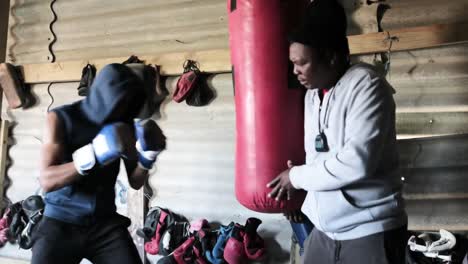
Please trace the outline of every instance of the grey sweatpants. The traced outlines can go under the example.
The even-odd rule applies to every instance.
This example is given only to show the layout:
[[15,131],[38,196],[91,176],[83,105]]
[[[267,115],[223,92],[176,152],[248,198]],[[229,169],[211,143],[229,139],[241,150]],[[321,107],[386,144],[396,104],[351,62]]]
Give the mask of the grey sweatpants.
[[330,239],[326,234],[314,228],[304,244],[304,252],[301,263],[306,264],[405,264],[405,251],[407,240],[407,226],[401,228],[371,235],[356,239],[339,241]]

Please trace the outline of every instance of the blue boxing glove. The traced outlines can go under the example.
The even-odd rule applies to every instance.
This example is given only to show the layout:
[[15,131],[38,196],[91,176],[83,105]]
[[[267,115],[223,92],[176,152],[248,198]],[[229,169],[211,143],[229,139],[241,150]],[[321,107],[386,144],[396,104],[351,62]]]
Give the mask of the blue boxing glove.
[[80,175],[85,175],[97,165],[104,166],[112,162],[121,157],[127,159],[131,159],[136,160],[137,155],[133,143],[135,139],[130,125],[123,123],[115,123],[104,126],[91,143],[84,146],[76,150],[72,155],[75,167]]
[[162,131],[156,123],[151,119],[147,119],[143,120],[137,120],[134,122],[136,139],[136,149],[138,153],[139,166],[144,169],[149,170],[153,167],[158,155],[161,151],[165,149],[166,143],[166,139]]

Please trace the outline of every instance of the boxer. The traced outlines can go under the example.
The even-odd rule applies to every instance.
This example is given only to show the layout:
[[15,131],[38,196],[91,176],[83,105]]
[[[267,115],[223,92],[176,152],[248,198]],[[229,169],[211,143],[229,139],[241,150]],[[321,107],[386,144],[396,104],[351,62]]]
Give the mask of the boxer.
[[116,212],[114,187],[120,167],[121,160],[123,161],[130,186],[135,189],[140,189],[148,178],[148,171],[153,167],[158,155],[165,147],[165,136],[155,122],[150,119],[140,120],[136,119],[146,102],[145,81],[127,66],[120,64],[109,64],[100,71],[92,85],[88,96],[84,99],[71,104],[55,108],[47,114],[45,132],[41,153],[41,168],[39,182],[45,193],[45,202],[44,217],[37,226],[33,235],[32,264],[79,263],[85,258],[97,264],[116,263],[142,263],[128,230],[130,220]]

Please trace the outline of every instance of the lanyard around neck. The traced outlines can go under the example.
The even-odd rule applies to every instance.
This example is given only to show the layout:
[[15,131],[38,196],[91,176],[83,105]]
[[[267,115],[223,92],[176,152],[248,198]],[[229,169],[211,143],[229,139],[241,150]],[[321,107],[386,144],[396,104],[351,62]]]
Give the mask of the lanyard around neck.
[[[319,133],[323,133],[323,131],[321,123],[321,112],[323,104],[326,94],[328,94],[328,97],[327,100],[325,108],[324,119],[324,123],[326,123],[327,119],[327,116],[329,107],[330,99],[332,96],[332,94],[331,94],[334,90],[334,87],[330,89],[327,91],[328,92],[323,94],[323,96],[320,96],[320,94],[318,94],[320,101],[319,109],[318,114],[318,123]],[[324,92],[323,90],[319,90],[318,93],[322,93]],[[326,127],[326,124],[324,124],[325,125]]]

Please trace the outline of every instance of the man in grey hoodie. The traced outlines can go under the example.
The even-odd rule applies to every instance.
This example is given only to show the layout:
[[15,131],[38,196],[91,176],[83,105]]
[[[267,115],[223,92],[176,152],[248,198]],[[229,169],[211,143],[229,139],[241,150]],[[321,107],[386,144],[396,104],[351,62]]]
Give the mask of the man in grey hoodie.
[[311,221],[315,227],[304,244],[303,263],[316,263],[403,264],[405,254],[407,219],[402,197],[402,185],[398,169],[398,156],[396,143],[394,90],[390,85],[372,66],[364,64],[349,65],[349,50],[346,34],[346,17],[343,7],[334,0],[315,0],[307,8],[305,19],[300,28],[290,37],[290,59],[294,65],[294,73],[302,85],[308,89],[305,98],[305,140],[306,164],[294,166],[294,161],[288,163],[288,168],[267,185],[272,188],[270,197],[277,199],[289,199],[297,189],[304,189],[308,193],[301,210]]

